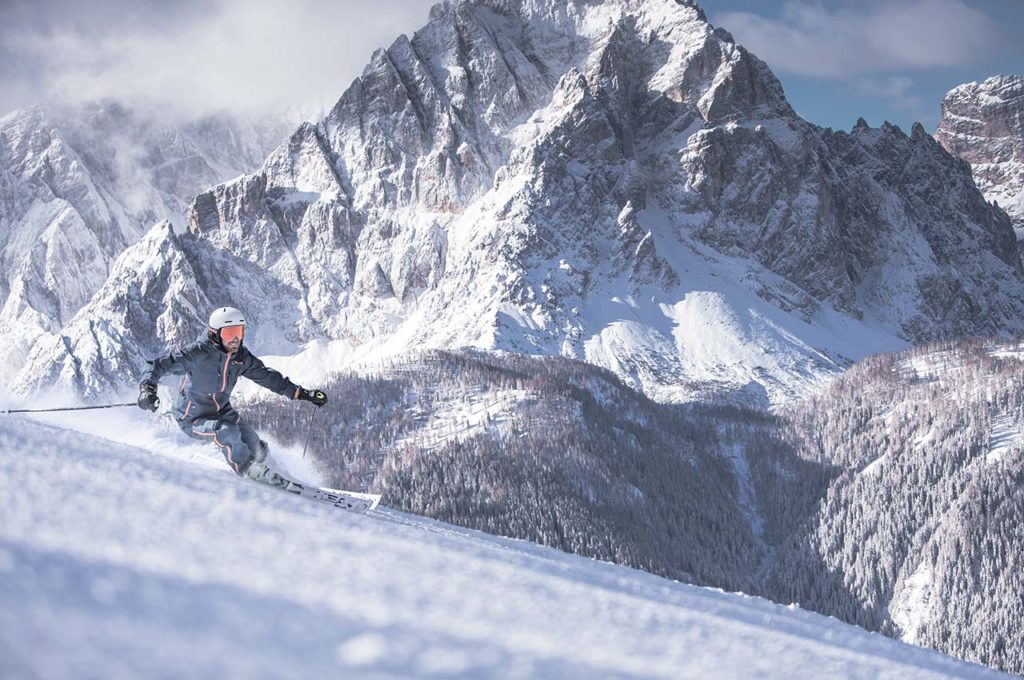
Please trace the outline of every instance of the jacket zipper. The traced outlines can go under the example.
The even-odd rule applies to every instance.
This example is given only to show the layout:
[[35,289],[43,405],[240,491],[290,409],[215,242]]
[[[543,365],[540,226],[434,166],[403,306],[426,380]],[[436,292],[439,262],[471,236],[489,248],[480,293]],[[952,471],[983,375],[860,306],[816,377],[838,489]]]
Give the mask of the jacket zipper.
[[228,374],[228,371],[230,360],[233,355],[230,351],[227,355],[224,366],[223,371],[222,383],[220,392],[224,392],[226,386],[226,382]]
[[[228,352],[222,372],[222,383],[220,393],[224,393],[226,386],[226,382],[231,358],[234,354],[232,352]],[[212,393],[211,396],[217,409],[218,414],[221,409],[219,402],[216,397],[216,393]]]

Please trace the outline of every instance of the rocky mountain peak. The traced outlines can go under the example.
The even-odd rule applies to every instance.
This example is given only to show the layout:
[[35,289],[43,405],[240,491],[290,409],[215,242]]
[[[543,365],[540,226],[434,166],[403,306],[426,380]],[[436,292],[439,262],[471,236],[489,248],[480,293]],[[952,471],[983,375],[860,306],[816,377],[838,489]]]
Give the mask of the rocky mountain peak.
[[975,180],[987,199],[996,203],[1009,214],[1017,229],[1019,238],[1024,239],[1024,75],[998,75],[981,82],[973,82],[956,87],[945,96],[942,105],[942,122],[934,135],[949,152],[971,163]]
[[936,135],[951,152],[973,163],[1024,162],[1024,75],[1002,75],[992,77],[982,82],[967,83],[951,90],[944,98],[942,105],[943,119]]

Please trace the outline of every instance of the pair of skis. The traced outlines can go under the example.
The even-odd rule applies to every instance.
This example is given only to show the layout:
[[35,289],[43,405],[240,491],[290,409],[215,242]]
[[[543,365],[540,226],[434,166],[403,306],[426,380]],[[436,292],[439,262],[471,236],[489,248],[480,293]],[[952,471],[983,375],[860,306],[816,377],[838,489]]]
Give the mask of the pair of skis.
[[[375,494],[370,494],[324,488],[312,487],[293,482],[293,487],[286,489],[292,493],[337,507],[345,510],[362,514],[376,508],[382,496]],[[297,491],[294,487],[298,487]]]
[[299,496],[321,502],[352,512],[363,514],[376,508],[380,500],[380,495],[316,487],[303,484],[287,478],[263,463],[254,462],[244,476],[253,481],[280,489]]

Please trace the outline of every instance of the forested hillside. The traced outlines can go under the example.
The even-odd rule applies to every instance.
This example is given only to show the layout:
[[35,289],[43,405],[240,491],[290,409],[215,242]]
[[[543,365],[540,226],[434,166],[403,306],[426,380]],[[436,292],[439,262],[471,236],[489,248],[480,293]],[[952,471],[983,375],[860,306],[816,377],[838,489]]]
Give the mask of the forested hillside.
[[1024,615],[1024,349],[1020,343],[1005,345],[976,340],[932,345],[901,353],[872,357],[850,370],[824,394],[791,411],[792,439],[803,458],[831,466],[833,478],[812,519],[780,549],[765,589],[776,599],[795,602],[871,629],[1015,672],[1024,671],[1024,646],[1019,628]]
[[[326,388],[335,398],[314,421],[309,449],[332,484],[380,491],[389,506],[502,535],[512,536],[686,580],[749,592],[757,590],[757,574],[781,530],[779,517],[764,518],[760,495],[777,484],[780,470],[786,479],[808,476],[792,466],[814,467],[796,460],[775,433],[779,426],[772,416],[731,407],[661,405],[624,386],[611,372],[566,359],[468,353],[434,352],[417,361],[391,367],[378,377],[343,377]],[[308,425],[295,404],[267,401],[253,406],[260,424],[293,441],[302,442]]]

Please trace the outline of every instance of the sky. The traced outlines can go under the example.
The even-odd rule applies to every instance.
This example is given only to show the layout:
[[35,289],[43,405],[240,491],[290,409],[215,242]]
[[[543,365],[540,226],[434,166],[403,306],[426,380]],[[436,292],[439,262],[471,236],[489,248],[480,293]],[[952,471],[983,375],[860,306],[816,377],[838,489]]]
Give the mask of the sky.
[[[363,68],[375,48],[389,45],[400,33],[410,34],[426,23],[432,0],[113,0],[85,3],[77,0],[0,0],[0,114],[32,104],[112,97],[135,105],[150,104],[189,116],[226,109],[258,115],[288,110],[315,113],[328,109]],[[954,86],[1001,73],[1024,73],[1024,0],[703,0],[702,5],[711,22],[732,32],[737,41],[766,61],[781,81],[794,108],[808,121],[837,129],[850,129],[859,116],[876,126],[887,120],[907,129],[917,120],[930,130],[938,126],[942,96]]]
[[410,34],[428,22],[430,0],[89,0],[0,0],[0,115],[28,105],[50,101],[65,102],[111,97],[137,105],[152,104],[187,116],[224,110],[256,114],[279,113],[291,108],[328,110],[361,72],[375,48],[389,45],[400,33]]
[[711,22],[730,31],[738,42],[767,62],[783,84],[788,99],[803,119],[835,129],[850,129],[861,116],[874,127],[888,120],[908,131],[912,123],[919,120],[930,132],[939,124],[942,98],[949,90],[965,82],[980,81],[997,74],[1024,74],[1024,0],[763,0],[704,0],[703,6]]

